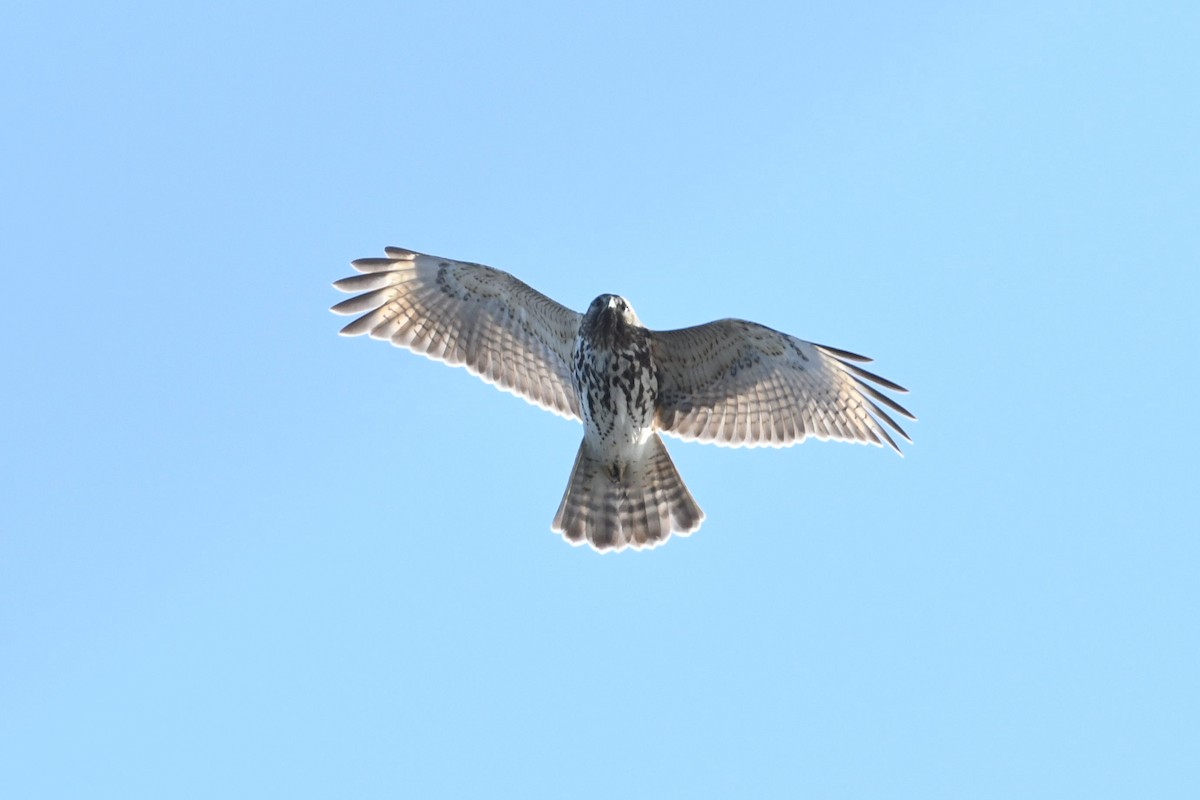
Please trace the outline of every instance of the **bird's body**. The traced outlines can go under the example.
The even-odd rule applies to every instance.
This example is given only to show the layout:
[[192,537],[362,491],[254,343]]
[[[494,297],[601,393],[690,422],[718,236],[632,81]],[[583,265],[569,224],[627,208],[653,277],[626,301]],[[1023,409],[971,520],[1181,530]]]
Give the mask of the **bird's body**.
[[585,434],[552,528],[574,544],[588,543],[597,550],[652,547],[674,534],[687,535],[705,519],[670,459],[658,433],[730,446],[787,446],[812,436],[898,447],[880,423],[909,438],[877,402],[911,419],[913,415],[870,384],[901,392],[906,390],[851,363],[869,361],[861,356],[803,341],[751,322],[728,319],[676,331],[652,331],[642,325],[625,299],[601,294],[582,316],[551,300],[506,273],[484,266],[388,247],[386,258],[360,259],[353,264],[363,274],[334,283],[342,291],[363,293],[332,308],[337,313],[363,315],[341,330],[346,335],[368,334],[452,365],[462,365],[489,382],[560,415],[581,420]]
[[666,538],[673,530],[685,535],[698,527],[704,516],[679,476],[655,428],[658,393],[658,371],[655,365],[649,331],[642,326],[624,298],[603,294],[594,301],[582,319],[573,349],[572,378],[584,425],[584,435],[566,492],[552,526],[572,542],[588,541],[597,548],[652,545]]
[[618,452],[633,446],[640,448],[653,432],[658,386],[648,331],[642,326],[624,299],[614,295],[600,295],[592,304],[583,318],[572,351],[572,382],[579,401],[586,438],[594,444]]

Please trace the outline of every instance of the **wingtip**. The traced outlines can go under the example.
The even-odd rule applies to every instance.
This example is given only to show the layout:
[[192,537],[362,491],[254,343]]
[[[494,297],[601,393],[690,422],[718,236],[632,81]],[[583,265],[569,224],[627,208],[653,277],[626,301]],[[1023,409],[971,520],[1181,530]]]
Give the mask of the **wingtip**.
[[363,322],[366,317],[361,317],[351,322],[340,329],[338,333],[340,336],[351,337],[360,336],[369,332],[371,325]]
[[813,343],[817,348],[829,354],[841,359],[863,363],[871,363],[874,359],[860,354],[826,345]]

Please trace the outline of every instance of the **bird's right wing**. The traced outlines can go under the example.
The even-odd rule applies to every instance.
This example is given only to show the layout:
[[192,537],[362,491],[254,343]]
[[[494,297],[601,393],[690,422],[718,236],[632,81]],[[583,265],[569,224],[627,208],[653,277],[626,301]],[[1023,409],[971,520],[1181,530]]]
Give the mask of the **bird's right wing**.
[[651,332],[651,343],[659,370],[658,427],[664,433],[684,439],[737,447],[788,446],[812,437],[890,446],[901,452],[884,425],[910,442],[906,433],[879,405],[911,419],[916,418],[874,385],[900,393],[907,390],[852,363],[871,361],[855,354],[805,341],[749,321],[726,319],[685,329]]
[[562,416],[580,420],[580,412],[571,377],[571,354],[581,315],[543,295],[507,273],[483,265],[450,260],[398,248],[386,248],[386,258],[362,258],[351,263],[362,274],[336,281],[334,287],[346,293],[362,293],[332,307],[333,313],[360,316],[340,331],[345,336],[368,335],[453,366],[462,366],[485,381]]

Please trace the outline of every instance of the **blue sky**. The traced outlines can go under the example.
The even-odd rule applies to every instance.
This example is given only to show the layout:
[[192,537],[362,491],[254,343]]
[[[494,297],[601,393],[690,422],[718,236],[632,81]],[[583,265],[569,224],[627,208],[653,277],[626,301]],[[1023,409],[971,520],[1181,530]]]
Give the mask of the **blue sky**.
[[[49,797],[1180,797],[1200,793],[1200,602],[1192,400],[1200,286],[1200,17],[1193,3],[634,4],[470,3],[285,5],[14,3],[0,32],[2,258],[8,270],[0,528],[0,796]],[[649,327],[673,328],[734,315],[877,358],[877,371],[909,387],[914,442],[902,460],[881,449],[814,442],[781,451],[735,451],[668,441],[677,465],[708,518],[699,533],[648,553],[603,556],[567,546],[549,531],[581,429],[445,367],[372,341],[340,339],[330,283],[388,244],[496,265],[577,310],[603,291],[626,295]]]

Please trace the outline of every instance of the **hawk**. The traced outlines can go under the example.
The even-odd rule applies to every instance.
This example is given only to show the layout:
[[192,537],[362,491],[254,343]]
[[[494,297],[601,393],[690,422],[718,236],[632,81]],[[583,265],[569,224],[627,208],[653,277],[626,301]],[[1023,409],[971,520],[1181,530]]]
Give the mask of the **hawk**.
[[916,417],[877,387],[904,394],[904,388],[857,365],[871,360],[847,351],[805,341],[752,322],[730,318],[680,330],[656,331],[644,327],[624,297],[600,294],[583,315],[563,306],[505,272],[479,264],[446,259],[399,248],[385,248],[386,257],[353,260],[357,275],[334,282],[334,288],[357,295],[332,307],[333,313],[359,316],[340,331],[345,336],[369,335],[453,366],[461,366],[491,384],[554,413],[583,422],[584,436],[552,528],[574,545],[586,543],[598,551],[652,548],[675,534],[687,535],[698,529],[705,517],[678,473],[659,434],[731,447],[790,446],[811,437],[886,446],[901,453],[889,430],[911,443],[903,429],[881,406],[910,420]]

